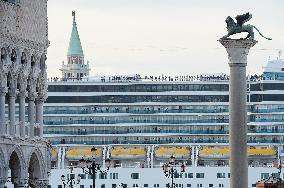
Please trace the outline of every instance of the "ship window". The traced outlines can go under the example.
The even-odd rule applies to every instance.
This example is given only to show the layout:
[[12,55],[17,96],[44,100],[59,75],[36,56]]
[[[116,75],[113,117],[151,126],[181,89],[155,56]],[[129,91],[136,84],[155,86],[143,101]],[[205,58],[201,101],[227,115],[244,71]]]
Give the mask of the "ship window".
[[196,178],[204,178],[204,173],[196,173]]
[[144,184],[144,187],[148,187],[148,184]]
[[132,173],[131,176],[132,179],[139,179],[139,173]]
[[213,187],[213,184],[209,184],[209,187]]
[[217,178],[225,178],[225,173],[217,173]]
[[187,184],[187,187],[191,187],[191,184]]

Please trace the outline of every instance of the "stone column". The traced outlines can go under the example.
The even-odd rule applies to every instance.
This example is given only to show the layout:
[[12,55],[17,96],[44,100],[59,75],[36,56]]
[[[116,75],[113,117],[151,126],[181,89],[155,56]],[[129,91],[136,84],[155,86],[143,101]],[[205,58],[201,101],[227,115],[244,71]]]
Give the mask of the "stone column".
[[15,136],[16,135],[16,131],[15,116],[15,106],[16,94],[16,90],[15,88],[11,88],[8,93],[9,99],[9,117],[10,125],[9,123],[10,127],[10,134],[11,136]]
[[25,103],[26,93],[27,92],[24,91],[20,92],[19,97],[19,115],[20,131],[20,136],[22,137],[26,136],[25,120]]
[[7,92],[7,88],[0,88],[0,136],[4,136],[6,133],[6,126],[5,111],[5,97]]
[[43,137],[43,100],[41,99],[37,99],[36,102],[36,122],[39,126],[38,132],[39,131],[37,136]]
[[36,86],[36,79],[32,77],[33,78],[29,78],[28,83],[29,83],[28,92],[28,110],[29,108],[28,116],[28,120],[30,124],[29,129],[29,135],[32,139],[35,135],[34,136],[35,118],[35,101],[37,97]]
[[254,40],[244,39],[220,39],[219,41],[226,49],[228,54],[230,70],[229,100],[229,127],[230,125],[229,136],[230,150],[231,154],[230,159],[230,188],[248,188],[248,170],[247,147],[247,109],[246,105],[247,97],[246,69],[247,61],[247,57],[250,48],[254,46],[258,42]]
[[35,116],[35,104],[34,99],[29,98],[28,107],[29,111],[28,112],[29,130],[29,137],[33,138],[34,136],[34,132]]

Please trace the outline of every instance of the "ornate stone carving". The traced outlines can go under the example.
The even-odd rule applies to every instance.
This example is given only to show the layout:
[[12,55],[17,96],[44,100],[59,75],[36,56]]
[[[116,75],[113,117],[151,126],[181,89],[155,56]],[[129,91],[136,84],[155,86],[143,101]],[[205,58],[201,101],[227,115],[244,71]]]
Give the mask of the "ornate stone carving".
[[239,63],[246,65],[247,60],[247,56],[249,52],[249,49],[254,46],[257,42],[257,41],[250,39],[220,39],[219,41],[226,49],[228,53],[229,63],[230,65],[235,64],[238,62]]
[[[29,124],[25,120],[25,100],[27,96],[29,100],[41,99],[42,103],[46,98],[46,69],[44,61],[42,61],[42,54],[45,54],[49,43],[47,37],[47,0],[36,0],[22,1],[17,5],[0,0],[0,95],[0,130],[3,134],[0,133],[0,145],[3,149],[4,157],[4,164],[8,164],[11,159],[17,168],[12,169],[17,173],[12,179],[17,187],[27,185],[29,176],[28,173],[29,165],[34,165],[33,168],[40,168],[41,173],[38,178],[28,181],[38,187],[44,187],[48,185],[47,173],[50,169],[48,160],[45,156],[49,155],[47,149],[48,145],[45,139],[39,137],[35,140],[30,134],[28,138],[25,125]],[[14,117],[12,111],[9,116],[10,120],[6,120],[5,110],[6,96],[15,97],[16,100],[18,89],[20,92],[22,114],[21,131],[25,133],[18,137],[12,137],[9,131]],[[34,151],[37,147],[41,152],[43,156],[38,159],[41,163],[35,165],[30,163],[31,155]],[[4,187],[8,170],[0,167],[0,187]],[[34,112],[34,105],[31,105],[31,112]],[[44,68],[42,68],[41,62],[43,62]],[[14,159],[12,155],[18,155]],[[42,114],[38,115],[42,118]],[[13,98],[8,99],[13,101]],[[10,105],[9,108],[14,105]]]

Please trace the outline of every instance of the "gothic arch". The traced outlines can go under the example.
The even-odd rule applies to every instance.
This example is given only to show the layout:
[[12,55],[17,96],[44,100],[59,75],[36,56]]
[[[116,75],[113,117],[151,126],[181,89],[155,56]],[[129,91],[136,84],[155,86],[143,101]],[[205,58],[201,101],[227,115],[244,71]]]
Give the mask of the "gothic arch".
[[31,152],[28,158],[28,165],[29,183],[30,187],[35,187],[37,186],[36,181],[44,179],[44,173],[45,175],[44,168],[44,161],[45,161],[42,154],[40,150],[36,148]]
[[26,167],[24,155],[20,147],[18,146],[16,146],[12,151],[9,156],[9,167],[11,171],[11,179],[14,185],[17,184],[24,179],[25,179]]

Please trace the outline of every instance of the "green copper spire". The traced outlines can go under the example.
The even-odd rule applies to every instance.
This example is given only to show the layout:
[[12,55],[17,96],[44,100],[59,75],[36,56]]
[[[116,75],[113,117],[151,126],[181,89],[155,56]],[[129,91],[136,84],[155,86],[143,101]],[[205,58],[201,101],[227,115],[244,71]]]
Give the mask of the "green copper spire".
[[84,56],[81,44],[79,35],[76,22],[75,17],[75,11],[72,11],[73,20],[73,24],[72,31],[70,39],[68,51],[67,55],[70,56]]

